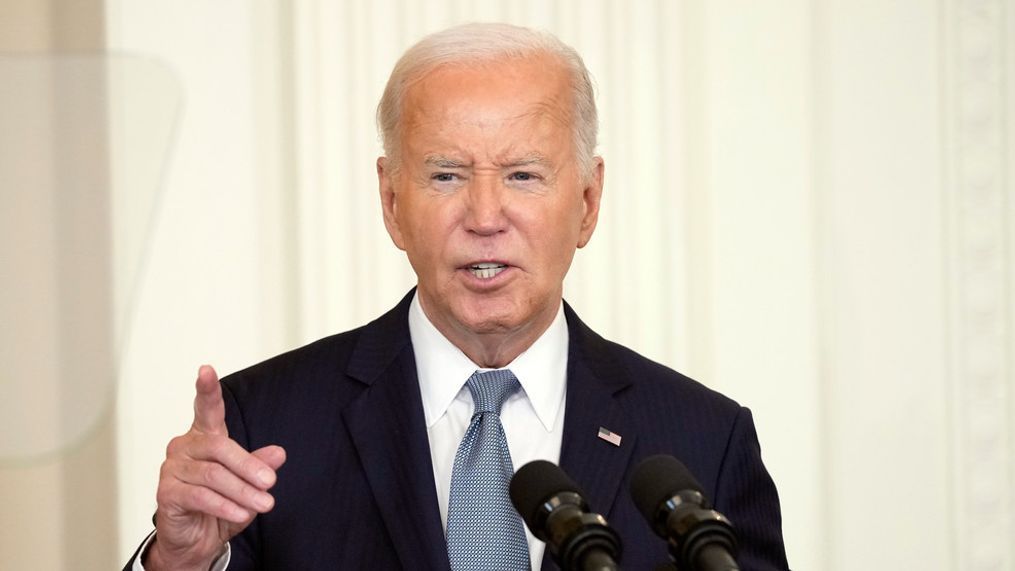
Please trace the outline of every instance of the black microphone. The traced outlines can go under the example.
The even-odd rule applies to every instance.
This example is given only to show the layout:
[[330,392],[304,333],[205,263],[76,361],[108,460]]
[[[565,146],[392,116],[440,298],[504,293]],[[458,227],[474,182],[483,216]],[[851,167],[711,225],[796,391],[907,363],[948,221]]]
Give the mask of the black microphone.
[[740,569],[735,560],[736,548],[736,536],[732,525],[725,516],[711,509],[702,491],[702,487],[683,463],[670,455],[656,455],[646,459],[635,469],[631,482],[631,491],[635,504],[649,522],[655,533],[668,541],[670,553],[681,571],[727,571]]
[[620,538],[601,515],[588,513],[589,507],[577,485],[555,464],[542,460],[536,460],[520,468],[512,478],[509,491],[512,503],[534,535],[546,544],[552,558],[565,571],[619,571],[618,561],[621,551]]

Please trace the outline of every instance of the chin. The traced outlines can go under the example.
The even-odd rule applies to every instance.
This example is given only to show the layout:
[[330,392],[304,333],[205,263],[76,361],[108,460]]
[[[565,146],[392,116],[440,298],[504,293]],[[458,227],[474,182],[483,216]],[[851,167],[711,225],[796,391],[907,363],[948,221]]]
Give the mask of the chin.
[[466,307],[461,307],[458,313],[460,323],[469,331],[479,334],[491,334],[507,332],[518,328],[525,320],[520,316],[514,303],[507,303],[503,300],[481,300],[476,302],[468,303]]

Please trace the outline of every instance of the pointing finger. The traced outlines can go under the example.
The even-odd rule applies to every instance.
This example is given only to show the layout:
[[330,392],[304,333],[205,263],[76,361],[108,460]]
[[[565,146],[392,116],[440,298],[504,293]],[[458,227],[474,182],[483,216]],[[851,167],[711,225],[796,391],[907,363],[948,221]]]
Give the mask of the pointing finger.
[[202,365],[199,370],[196,386],[196,394],[194,402],[194,417],[193,428],[203,433],[227,435],[228,431],[225,422],[225,410],[221,387],[220,387],[217,374],[210,365]]

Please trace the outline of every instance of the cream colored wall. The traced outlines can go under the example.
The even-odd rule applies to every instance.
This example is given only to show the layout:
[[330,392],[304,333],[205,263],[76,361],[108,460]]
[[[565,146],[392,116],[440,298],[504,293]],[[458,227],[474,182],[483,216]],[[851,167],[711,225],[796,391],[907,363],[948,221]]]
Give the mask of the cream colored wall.
[[[364,322],[393,304],[413,281],[407,265],[382,232],[372,165],[378,150],[371,114],[386,75],[398,53],[422,34],[459,21],[496,19],[549,28],[580,49],[598,82],[607,180],[603,217],[592,244],[577,257],[565,295],[597,330],[731,395],[754,410],[766,461],[781,490],[789,561],[798,569],[1015,569],[1013,506],[1015,315],[1015,200],[1011,187],[1015,8],[1010,0],[688,2],[418,2],[114,1],[106,3],[107,44],[117,54],[145,59],[172,76],[146,97],[165,100],[174,129],[168,153],[156,143],[150,153],[165,164],[149,234],[117,231],[148,211],[114,191],[116,251],[141,252],[140,275],[117,301],[131,310],[121,351],[117,422],[120,552],[125,557],[147,531],[164,443],[189,425],[192,380],[198,364],[209,361],[226,373],[311,339]],[[113,158],[114,180],[124,170]]]
[[[110,2],[107,14],[109,48],[113,53],[138,57],[170,76],[148,90],[134,89],[134,106],[150,106],[149,98],[159,100],[171,126],[167,147],[157,143],[139,150],[135,144],[122,151],[126,162],[135,163],[151,152],[161,171],[147,235],[137,232],[123,238],[126,242],[148,241],[143,247],[128,242],[123,251],[143,253],[135,282],[126,289],[121,303],[129,312],[120,356],[121,378],[118,407],[118,450],[121,498],[120,555],[126,558],[150,529],[158,471],[169,438],[187,429],[192,419],[193,384],[199,364],[212,363],[225,374],[297,344],[286,323],[295,292],[285,287],[291,257],[284,250],[287,224],[286,187],[273,177],[272,166],[285,161],[285,140],[276,132],[276,104],[271,102],[271,52],[266,51],[276,23],[266,24],[269,2],[251,3],[244,1],[225,2]],[[149,217],[144,205],[131,203],[132,186],[117,194],[117,220],[122,224]],[[136,176],[117,163],[118,180],[131,180]],[[113,118],[126,128],[134,115],[127,111]]]
[[74,2],[7,0],[0,4],[0,325],[0,561],[0,569],[96,569],[114,567],[118,562],[116,508],[115,425],[113,421],[114,366],[111,276],[112,251],[108,233],[110,210],[107,128],[104,103],[105,71],[101,57],[90,57],[103,46],[102,1]]

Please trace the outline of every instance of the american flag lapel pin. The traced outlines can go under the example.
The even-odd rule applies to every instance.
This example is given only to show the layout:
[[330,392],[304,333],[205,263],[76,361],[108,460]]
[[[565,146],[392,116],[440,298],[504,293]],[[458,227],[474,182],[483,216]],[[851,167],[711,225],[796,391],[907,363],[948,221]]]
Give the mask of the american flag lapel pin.
[[622,437],[618,434],[614,433],[607,429],[603,427],[599,427],[598,434],[598,438],[599,438],[614,445],[619,447],[621,443]]

